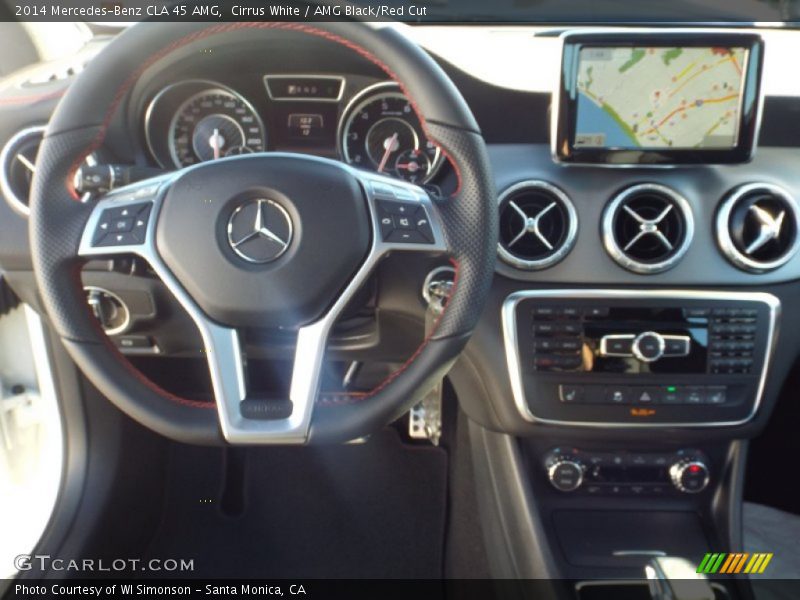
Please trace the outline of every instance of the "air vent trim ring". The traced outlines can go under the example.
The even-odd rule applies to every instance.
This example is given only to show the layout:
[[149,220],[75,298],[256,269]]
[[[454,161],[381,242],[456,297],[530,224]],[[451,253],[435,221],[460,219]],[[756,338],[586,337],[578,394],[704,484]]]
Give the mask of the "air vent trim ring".
[[14,134],[6,143],[0,152],[0,191],[7,202],[12,209],[21,216],[26,217],[31,213],[27,202],[17,196],[8,178],[9,172],[13,158],[12,153],[30,138],[36,136],[42,139],[47,126],[42,125],[38,125],[23,129]]
[[[733,265],[745,271],[753,273],[762,273],[774,270],[786,264],[800,251],[800,207],[794,197],[786,190],[780,186],[768,183],[749,183],[735,188],[723,201],[718,209],[715,224],[717,241],[721,251]],[[731,214],[737,203],[748,195],[759,191],[764,191],[772,194],[784,200],[791,211],[795,226],[795,238],[793,244],[780,258],[770,261],[759,261],[742,254],[736,246],[730,234],[729,225]]]
[[[622,267],[637,274],[648,275],[661,273],[674,267],[686,254],[694,237],[695,226],[693,212],[690,204],[686,198],[671,188],[664,185],[653,183],[641,183],[626,188],[613,197],[604,210],[601,225],[601,234],[604,246],[610,257]],[[684,230],[683,239],[675,251],[667,258],[659,262],[645,263],[636,260],[627,255],[617,242],[614,233],[614,222],[621,205],[627,200],[639,194],[648,192],[665,196],[678,208],[683,219]]]
[[579,227],[577,211],[569,197],[562,189],[544,180],[524,180],[510,186],[501,193],[498,198],[498,209],[511,196],[525,190],[543,191],[552,195],[561,202],[568,218],[567,231],[563,243],[556,251],[541,260],[526,260],[511,253],[498,241],[498,256],[507,264],[522,270],[532,271],[545,269],[553,266],[565,258],[575,245]]

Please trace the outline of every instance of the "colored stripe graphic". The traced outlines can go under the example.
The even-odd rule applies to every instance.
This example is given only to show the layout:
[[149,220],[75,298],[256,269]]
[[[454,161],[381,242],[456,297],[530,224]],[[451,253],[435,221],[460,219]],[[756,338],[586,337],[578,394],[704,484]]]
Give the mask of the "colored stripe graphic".
[[695,572],[706,574],[735,574],[743,572],[747,574],[760,574],[764,572],[767,566],[773,557],[773,553],[756,553],[752,554],[746,553],[706,553]]

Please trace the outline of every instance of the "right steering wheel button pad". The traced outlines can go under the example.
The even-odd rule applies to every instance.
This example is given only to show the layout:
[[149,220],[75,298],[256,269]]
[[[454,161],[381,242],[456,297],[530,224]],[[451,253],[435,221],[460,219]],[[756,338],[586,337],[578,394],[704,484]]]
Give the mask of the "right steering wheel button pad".
[[148,221],[152,205],[149,201],[144,203],[129,204],[104,210],[96,226],[93,237],[92,246],[99,247],[141,245],[145,242]]
[[425,207],[415,203],[384,200],[377,200],[378,218],[383,241],[393,243],[424,244],[432,244],[435,240],[429,217]]

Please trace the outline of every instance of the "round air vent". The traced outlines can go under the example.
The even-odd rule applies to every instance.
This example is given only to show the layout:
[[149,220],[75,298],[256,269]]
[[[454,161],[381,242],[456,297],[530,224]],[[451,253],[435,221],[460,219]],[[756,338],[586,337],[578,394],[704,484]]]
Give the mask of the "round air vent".
[[520,269],[535,270],[550,267],[564,258],[569,252],[574,244],[577,232],[578,224],[576,212],[568,196],[560,189],[544,181],[525,181],[514,185],[504,191],[499,197],[500,225],[498,251],[500,258],[507,263]]
[[7,142],[0,153],[0,190],[11,207],[18,213],[24,216],[29,214],[28,201],[32,177],[35,170],[35,161],[45,128],[41,125],[19,131]]
[[785,264],[796,254],[800,245],[800,209],[794,198],[785,190],[776,185],[756,183],[742,186],[734,190],[723,202],[717,214],[716,227],[718,242],[725,256],[737,267],[752,272],[763,272],[775,269]]
[[655,184],[639,184],[626,189],[613,198],[605,210],[602,223],[603,242],[608,253],[618,264],[631,271],[642,274],[653,274],[665,271],[673,267],[687,251],[694,233],[694,222],[691,208],[685,198],[666,186]]

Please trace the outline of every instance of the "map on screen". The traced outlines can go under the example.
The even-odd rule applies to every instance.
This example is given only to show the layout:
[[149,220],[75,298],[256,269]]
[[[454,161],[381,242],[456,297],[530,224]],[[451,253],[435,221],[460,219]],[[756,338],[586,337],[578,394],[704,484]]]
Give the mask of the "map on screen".
[[694,47],[583,47],[579,55],[577,89],[578,95],[574,148],[711,149],[729,149],[737,146],[745,66],[748,50],[744,48]]

